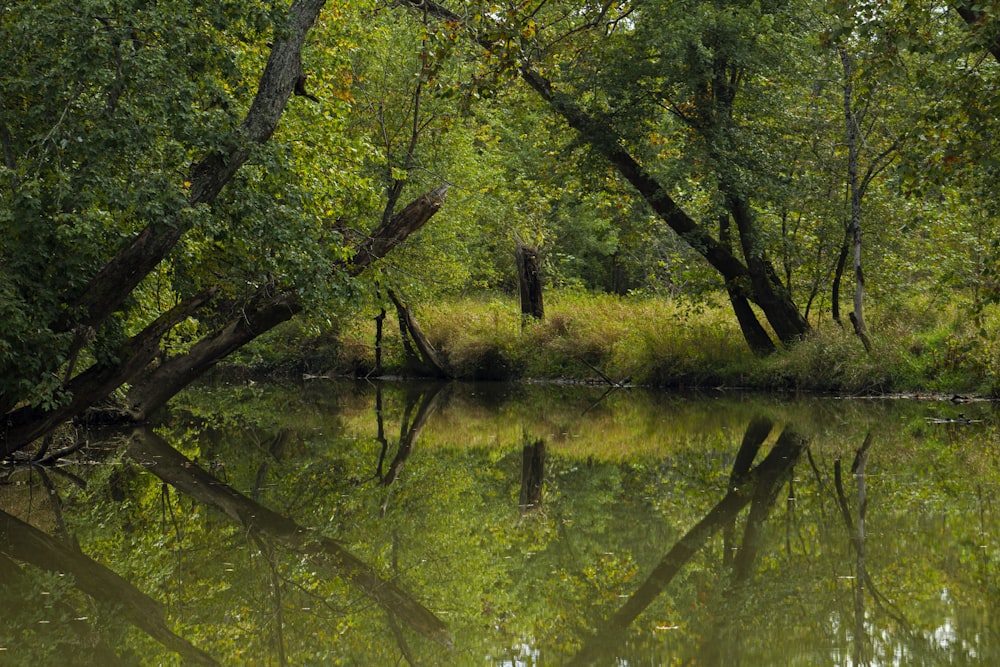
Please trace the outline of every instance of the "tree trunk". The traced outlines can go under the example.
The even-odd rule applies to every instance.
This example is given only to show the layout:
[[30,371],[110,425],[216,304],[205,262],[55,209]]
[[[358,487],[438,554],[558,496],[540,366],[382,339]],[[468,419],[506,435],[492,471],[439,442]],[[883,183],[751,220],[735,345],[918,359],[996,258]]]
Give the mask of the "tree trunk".
[[831,287],[831,314],[832,318],[837,324],[842,326],[842,321],[840,313],[840,290],[841,284],[846,267],[847,260],[850,253],[850,230],[848,229],[845,233],[836,264]]
[[[776,352],[776,347],[770,336],[760,323],[748,300],[735,285],[727,282],[726,289],[732,307],[745,340],[753,353],[760,358]],[[731,249],[731,233],[730,216],[727,212],[719,215],[719,241]]]
[[860,135],[859,120],[853,104],[853,91],[854,59],[845,48],[840,48],[839,52],[844,73],[843,102],[846,130],[846,140],[848,151],[848,171],[847,184],[850,195],[850,213],[848,229],[853,243],[853,264],[855,279],[855,287],[853,303],[853,312],[849,315],[854,329],[867,351],[871,352],[871,344],[864,318],[863,304],[864,288],[864,279],[862,267],[862,237],[861,220],[863,193],[859,175]]
[[[416,372],[422,375],[439,378],[450,378],[451,376],[437,352],[420,328],[410,308],[398,298],[393,291],[389,289],[388,294],[396,309],[402,338],[407,354],[408,362]],[[411,339],[416,347],[415,351],[410,345]]]
[[418,231],[436,213],[443,203],[449,188],[446,184],[438,187],[413,201],[401,211],[379,226],[357,249],[347,269],[352,276],[358,275],[373,263],[381,258],[411,235]]
[[[212,202],[250,156],[253,146],[266,143],[274,132],[301,71],[301,51],[306,37],[326,0],[295,0],[289,9],[288,21],[275,40],[250,109],[241,124],[224,143],[228,148],[211,153],[192,166],[188,177],[191,183],[187,207]],[[188,230],[183,210],[166,211],[162,220],[150,223],[129,243],[117,252],[77,295],[67,295],[65,312],[52,325],[53,332],[74,332],[63,357],[73,359],[90,339],[89,333],[96,329],[118,310],[138,285],[167,255]],[[62,421],[46,414],[36,416],[39,421],[35,430],[41,435]],[[8,454],[25,445],[23,435],[17,443],[9,438],[9,432],[3,435],[0,451]],[[104,398],[111,392],[102,385],[91,399],[78,390],[73,397],[91,404]],[[72,411],[63,409],[64,418],[74,416]],[[116,386],[130,379],[125,377]]]
[[[199,377],[227,355],[274,327],[291,318],[301,310],[302,305],[296,292],[290,290],[271,295],[266,290],[236,317],[214,333],[195,344],[188,353],[171,358],[137,382],[129,393],[128,400],[130,411],[137,419],[145,419],[191,382]],[[448,186],[442,186],[416,199],[385,224],[363,243],[345,268],[350,275],[357,275],[420,229],[441,208]]]
[[792,300],[786,287],[782,285],[774,268],[768,260],[758,238],[757,225],[748,202],[738,192],[737,188],[731,184],[723,184],[727,205],[739,232],[740,245],[745,259],[750,283],[749,290],[753,301],[760,307],[779,340],[787,347],[801,339],[809,331],[809,326]]
[[374,319],[376,326],[374,354],[375,352],[375,364],[372,373],[377,377],[381,376],[383,372],[382,352],[383,330],[384,320],[387,314],[385,308],[381,308],[379,313]]
[[529,317],[538,320],[544,319],[544,313],[542,287],[542,282],[537,249],[518,242],[516,249],[516,259],[519,283],[519,290],[523,327]]
[[147,418],[181,390],[199,377],[223,358],[277,325],[290,319],[303,308],[297,293],[287,291],[252,302],[242,309],[239,315],[213,334],[198,341],[187,353],[170,358],[154,369],[134,385],[128,394],[127,401],[130,412],[134,419],[142,420]]
[[952,5],[964,21],[972,28],[979,28],[982,34],[991,38],[984,46],[1000,63],[1000,37],[995,30],[982,29],[984,24],[995,19],[995,12],[987,13],[981,9],[990,5],[961,0],[957,4]]
[[163,314],[125,344],[117,353],[118,363],[113,365],[96,364],[72,379],[65,387],[70,399],[62,405],[50,410],[29,406],[14,411],[4,418],[4,433],[0,443],[0,458],[7,456],[49,433],[59,425],[83,413],[86,409],[103,400],[116,389],[142,371],[155,357],[159,350],[160,339],[173,326],[195,312],[215,295],[215,290],[209,290],[188,301],[182,303]]
[[776,347],[770,336],[760,323],[748,300],[733,288],[727,285],[727,293],[736,318],[747,345],[756,356],[764,357],[776,352]]
[[750,252],[745,265],[720,241],[715,238],[683,211],[655,179],[624,149],[612,129],[594,120],[564,94],[555,92],[548,80],[532,70],[524,69],[521,75],[543,98],[557,114],[561,115],[598,152],[603,155],[670,227],[691,247],[704,257],[721,275],[724,281],[760,307],[780,340],[786,346],[794,345],[810,328],[758,248],[754,247],[753,231],[748,211],[742,204],[731,209]]

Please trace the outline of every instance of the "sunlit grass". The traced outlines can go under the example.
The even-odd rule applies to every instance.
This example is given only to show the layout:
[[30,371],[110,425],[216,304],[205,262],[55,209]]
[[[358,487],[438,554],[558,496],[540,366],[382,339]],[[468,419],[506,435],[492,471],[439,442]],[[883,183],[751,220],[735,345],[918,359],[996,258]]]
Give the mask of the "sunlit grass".
[[[676,388],[735,387],[832,392],[856,395],[907,392],[927,392],[1000,395],[1000,309],[992,306],[972,315],[958,304],[938,305],[921,296],[888,305],[874,304],[867,313],[874,349],[867,353],[848,325],[842,328],[828,319],[814,319],[812,332],[799,344],[763,359],[756,358],[748,349],[726,300],[693,302],[662,297],[621,297],[572,291],[547,293],[545,319],[522,321],[515,296],[481,295],[413,305],[415,316],[453,375],[461,379],[498,380],[558,380],[604,383],[608,381]],[[367,376],[375,370],[375,323],[369,316],[359,316],[345,322],[335,337],[298,344],[307,372]],[[382,345],[383,374],[403,374],[405,363],[398,326],[392,312],[385,318]],[[271,346],[294,354],[286,339]]]

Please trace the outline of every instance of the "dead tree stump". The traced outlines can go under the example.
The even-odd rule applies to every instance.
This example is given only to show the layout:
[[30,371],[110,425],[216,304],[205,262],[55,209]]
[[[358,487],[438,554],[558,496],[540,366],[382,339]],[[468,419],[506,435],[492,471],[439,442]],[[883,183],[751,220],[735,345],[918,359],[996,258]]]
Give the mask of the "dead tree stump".
[[516,252],[522,319],[522,327],[529,317],[541,321],[544,317],[544,311],[542,293],[542,282],[537,249],[518,242]]

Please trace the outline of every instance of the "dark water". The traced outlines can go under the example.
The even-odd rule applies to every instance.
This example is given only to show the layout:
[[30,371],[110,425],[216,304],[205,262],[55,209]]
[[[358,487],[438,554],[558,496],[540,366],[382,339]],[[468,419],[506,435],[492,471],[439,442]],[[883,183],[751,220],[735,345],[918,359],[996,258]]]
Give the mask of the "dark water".
[[207,388],[184,396],[157,427],[91,434],[91,447],[58,469],[0,469],[0,664],[459,665],[1000,665],[999,415],[990,403],[754,397],[721,393],[694,397],[595,387],[360,385],[315,381],[299,387]]

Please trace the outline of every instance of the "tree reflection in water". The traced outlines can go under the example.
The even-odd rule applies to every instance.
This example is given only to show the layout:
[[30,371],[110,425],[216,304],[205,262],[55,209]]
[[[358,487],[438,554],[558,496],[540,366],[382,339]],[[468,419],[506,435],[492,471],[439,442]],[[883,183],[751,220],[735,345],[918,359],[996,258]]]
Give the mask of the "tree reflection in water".
[[230,388],[192,393],[157,430],[135,429],[61,468],[1,470],[0,598],[6,610],[0,640],[4,664],[191,664],[216,660],[225,664],[526,664],[693,663],[706,665],[839,664],[992,664],[998,657],[998,586],[996,425],[987,406],[968,424],[929,421],[936,404],[761,400],[739,396],[698,399],[628,390],[596,400],[602,388],[441,386],[308,387]]

